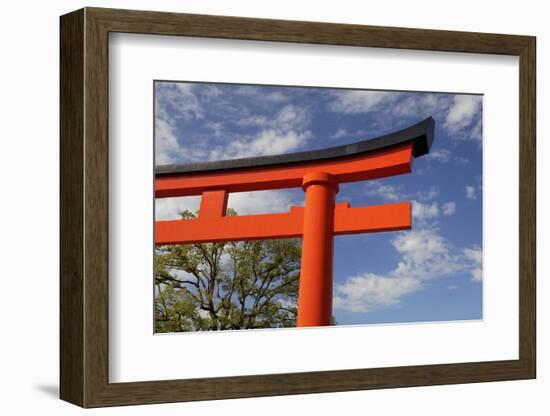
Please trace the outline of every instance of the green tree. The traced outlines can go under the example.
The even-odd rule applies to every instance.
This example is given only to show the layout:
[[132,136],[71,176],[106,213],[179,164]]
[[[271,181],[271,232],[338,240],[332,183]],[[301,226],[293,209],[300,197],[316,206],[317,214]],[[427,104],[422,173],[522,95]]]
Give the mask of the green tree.
[[[295,326],[301,251],[300,239],[254,241],[160,246],[155,249],[155,332],[172,332],[264,328],[291,327]],[[197,216],[188,211],[180,213],[183,219],[191,219]],[[233,210],[228,215],[237,215]]]

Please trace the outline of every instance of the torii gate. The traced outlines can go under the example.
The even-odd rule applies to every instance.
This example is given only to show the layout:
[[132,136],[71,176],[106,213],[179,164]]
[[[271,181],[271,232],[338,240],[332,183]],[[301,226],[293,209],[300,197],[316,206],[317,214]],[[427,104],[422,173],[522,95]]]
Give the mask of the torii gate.
[[[303,237],[298,302],[297,327],[330,325],[332,316],[333,235],[339,235],[411,229],[411,206],[410,202],[350,208],[349,203],[334,203],[339,183],[367,180],[412,172],[413,159],[428,153],[433,141],[434,120],[430,117],[415,125],[387,135],[346,145],[318,150],[281,155],[195,163],[180,165],[164,165],[156,168],[155,198],[202,195],[198,218],[155,222],[155,245],[162,245]],[[291,206],[288,213],[233,216],[226,216],[228,194],[233,192],[268,190],[301,187],[305,193],[305,207]]]

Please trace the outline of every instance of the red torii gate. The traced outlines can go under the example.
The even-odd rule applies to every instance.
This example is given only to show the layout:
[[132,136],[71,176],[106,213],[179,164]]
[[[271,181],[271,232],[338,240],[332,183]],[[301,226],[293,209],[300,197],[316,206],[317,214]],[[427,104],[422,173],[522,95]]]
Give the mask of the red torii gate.
[[[339,183],[367,180],[412,172],[413,159],[428,153],[433,141],[434,120],[430,117],[415,125],[384,136],[347,145],[318,150],[281,155],[156,167],[155,198],[202,195],[198,218],[155,222],[155,245],[162,245],[303,237],[298,304],[297,326],[319,326],[330,325],[332,316],[333,235],[339,235],[411,229],[411,206],[410,202],[350,208],[349,203],[334,204]],[[302,187],[305,193],[305,207],[291,206],[288,213],[233,216],[226,216],[228,194],[232,192],[267,190]]]

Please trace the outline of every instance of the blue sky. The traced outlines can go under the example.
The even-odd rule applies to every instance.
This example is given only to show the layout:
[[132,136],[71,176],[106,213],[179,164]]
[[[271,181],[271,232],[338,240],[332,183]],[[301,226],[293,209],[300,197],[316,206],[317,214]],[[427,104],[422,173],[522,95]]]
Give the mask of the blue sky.
[[[337,201],[348,201],[354,206],[413,201],[413,228],[409,231],[335,237],[334,314],[338,324],[357,324],[482,319],[482,96],[438,93],[382,91],[206,83],[164,82],[156,81],[155,86],[155,161],[157,165],[286,153],[336,146],[374,137],[406,127],[432,115],[436,121],[435,140],[429,155],[416,159],[412,173],[379,180],[340,185]],[[303,205],[304,193],[299,189],[230,194],[229,205],[241,214],[287,212],[290,205]],[[200,197],[162,199],[156,201],[156,219],[176,219],[182,209],[198,209]]]

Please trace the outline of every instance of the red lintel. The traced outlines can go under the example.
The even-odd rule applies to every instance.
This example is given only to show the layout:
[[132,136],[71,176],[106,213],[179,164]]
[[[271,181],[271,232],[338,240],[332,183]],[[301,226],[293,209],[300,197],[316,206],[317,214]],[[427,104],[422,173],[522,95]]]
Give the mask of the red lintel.
[[305,175],[312,172],[324,172],[335,177],[338,183],[350,182],[373,179],[401,174],[410,172],[412,168],[413,152],[413,143],[406,144],[385,150],[347,158],[332,159],[282,166],[272,166],[249,168],[243,168],[226,171],[198,173],[188,173],[157,176],[155,186],[155,197],[160,198],[198,195],[211,190],[222,189],[229,193],[233,192],[252,191],[300,187]]
[[[155,245],[181,244],[249,240],[272,239],[298,237],[302,237],[304,211],[303,207],[291,206],[290,212],[286,213],[215,217],[209,216],[202,217],[202,213],[195,219],[159,221],[155,222]],[[391,204],[350,208],[348,203],[337,204],[335,208],[334,229],[334,234],[338,235],[403,230],[411,229],[411,203],[406,203]]]

